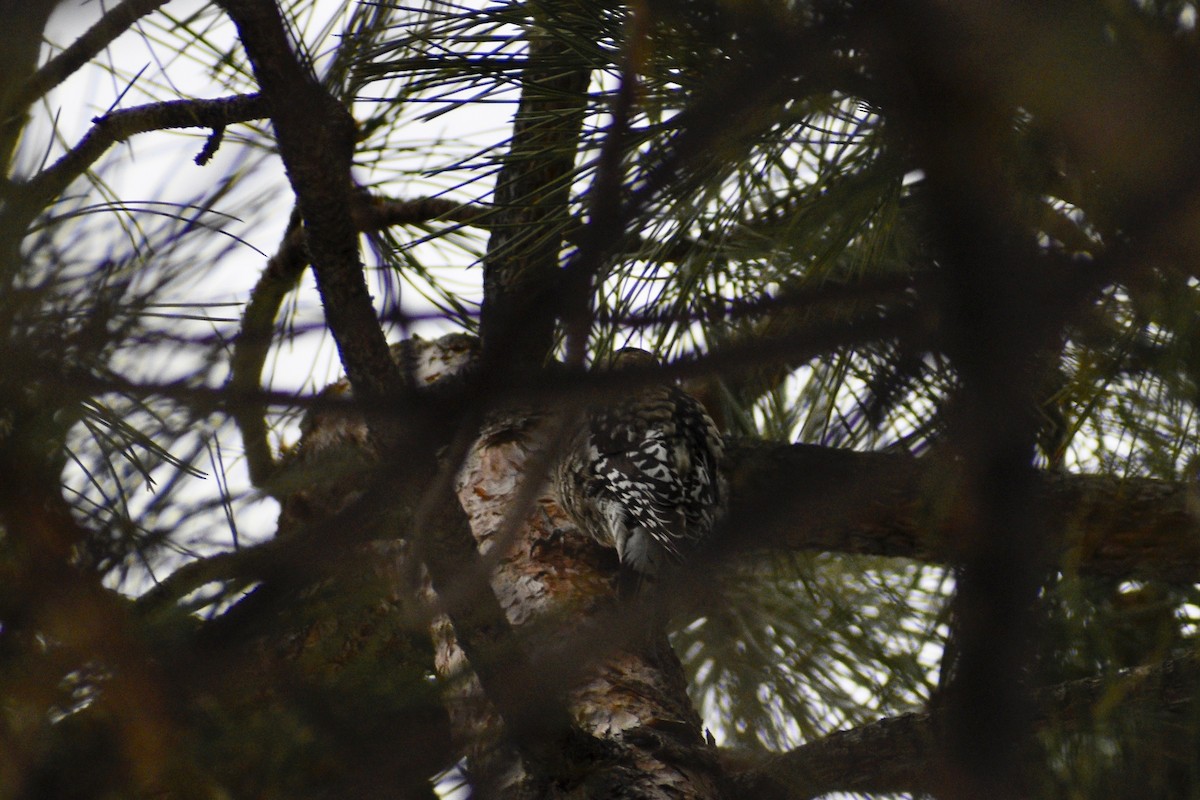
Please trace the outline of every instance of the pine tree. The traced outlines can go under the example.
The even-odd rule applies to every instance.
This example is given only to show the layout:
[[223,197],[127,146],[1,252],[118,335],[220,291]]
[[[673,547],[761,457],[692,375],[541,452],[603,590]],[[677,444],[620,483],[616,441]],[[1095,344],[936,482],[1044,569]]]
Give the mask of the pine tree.
[[[1200,574],[1195,489],[1200,155],[1200,44],[1192,2],[944,3],[506,0],[492,4],[125,0],[105,6],[0,0],[0,432],[0,799],[78,797],[520,797],[815,797],[836,792],[877,796],[1169,798],[1200,796],[1200,664],[1194,656]],[[710,541],[641,592],[623,592],[616,555],[573,528],[548,481],[587,410],[676,381],[703,402],[723,433],[729,504]],[[662,366],[613,372],[601,368],[626,345],[653,351]]]

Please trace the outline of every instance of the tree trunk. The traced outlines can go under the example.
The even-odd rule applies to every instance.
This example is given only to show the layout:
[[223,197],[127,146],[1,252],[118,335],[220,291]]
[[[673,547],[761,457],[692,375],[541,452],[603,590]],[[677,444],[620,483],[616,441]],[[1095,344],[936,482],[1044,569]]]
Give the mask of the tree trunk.
[[616,562],[612,552],[599,547],[573,528],[550,495],[545,475],[546,453],[553,451],[555,419],[522,419],[486,429],[467,457],[459,477],[458,490],[480,550],[495,562],[491,585],[538,670],[527,679],[545,686],[550,703],[561,686],[569,715],[581,732],[601,743],[593,753],[566,767],[571,779],[548,783],[523,765],[515,752],[504,744],[497,716],[475,682],[444,618],[435,626],[438,668],[447,685],[454,731],[472,760],[472,775],[487,797],[566,797],[713,798],[722,794],[714,754],[706,744],[699,719],[687,696],[685,676],[661,625],[621,624],[622,615],[651,611],[636,603],[618,603],[614,593]]

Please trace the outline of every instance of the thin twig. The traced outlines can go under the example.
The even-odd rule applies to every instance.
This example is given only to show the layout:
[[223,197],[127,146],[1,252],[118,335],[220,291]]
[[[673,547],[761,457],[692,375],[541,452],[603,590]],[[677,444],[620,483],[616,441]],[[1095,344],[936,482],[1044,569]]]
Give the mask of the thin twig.
[[94,119],[94,125],[75,146],[52,165],[17,187],[15,193],[29,220],[55,197],[62,193],[70,183],[84,173],[115,143],[126,140],[137,134],[160,130],[192,127],[217,128],[268,116],[267,101],[259,93],[204,100],[180,100],[148,104],[116,111]]

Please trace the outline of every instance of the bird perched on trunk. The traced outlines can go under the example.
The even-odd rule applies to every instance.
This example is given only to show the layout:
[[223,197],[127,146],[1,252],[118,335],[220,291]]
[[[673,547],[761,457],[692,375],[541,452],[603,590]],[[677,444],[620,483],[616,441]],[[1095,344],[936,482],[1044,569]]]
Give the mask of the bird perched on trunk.
[[[639,580],[658,575],[667,564],[681,560],[708,538],[725,504],[725,488],[719,470],[724,448],[715,424],[698,401],[674,383],[632,387],[627,396],[588,408],[555,473],[555,485],[562,507],[577,526],[601,544],[615,548],[623,567],[633,571]],[[652,353],[628,347],[615,354],[611,369],[649,371],[660,365]]]

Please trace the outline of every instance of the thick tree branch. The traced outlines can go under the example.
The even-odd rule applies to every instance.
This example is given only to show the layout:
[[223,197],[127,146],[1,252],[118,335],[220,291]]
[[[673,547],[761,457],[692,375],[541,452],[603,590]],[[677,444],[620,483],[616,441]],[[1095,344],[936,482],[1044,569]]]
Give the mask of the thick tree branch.
[[[902,557],[933,563],[953,563],[960,554],[953,534],[961,511],[956,463],[891,454],[850,452],[815,446],[739,441],[730,444],[728,466],[733,489],[732,524],[727,527],[726,546],[736,549],[782,548]],[[1093,575],[1129,579],[1154,579],[1183,584],[1200,582],[1200,491],[1193,483],[1042,472],[1033,474],[1034,490],[1046,512],[1046,566]]]
[[490,221],[492,232],[484,262],[484,298],[481,329],[486,367],[502,375],[510,371],[510,365],[523,369],[540,366],[552,347],[558,304],[556,296],[562,243],[569,225],[568,204],[586,105],[590,66],[582,62],[566,36],[535,28],[530,37],[528,62],[521,74],[522,95],[514,121],[511,147],[496,181],[495,204],[500,211]]
[[[803,800],[832,792],[890,793],[923,793],[932,790],[939,767],[934,742],[938,727],[945,724],[945,712],[919,712],[884,719],[855,729],[838,732],[785,753],[762,759],[733,779],[743,796]],[[1124,713],[1135,708],[1155,718],[1187,712],[1195,708],[1197,688],[1200,684],[1200,662],[1192,656],[1127,670],[1119,676],[1088,678],[1037,691],[1034,704],[1039,710],[1034,724],[1040,729],[1087,730],[1097,714],[1097,702],[1119,695],[1120,709],[1108,707],[1107,714]]]
[[[782,549],[906,558],[936,564],[952,563],[956,551],[946,536],[954,499],[946,494],[953,481],[950,467],[903,455],[852,452],[811,445],[789,445],[741,440],[729,443],[729,476],[732,486],[731,524],[724,529],[722,551],[762,551]],[[1048,565],[1084,574],[1119,579],[1159,580],[1184,585],[1200,582],[1200,486],[1186,482],[1041,472],[1034,478],[1054,538],[1046,549],[1058,557]],[[291,544],[271,542],[196,562],[225,561],[223,569],[181,568],[147,597],[179,598],[218,576],[252,575],[257,567],[278,558],[273,551]]]
[[347,374],[359,398],[371,401],[400,396],[403,388],[399,371],[392,362],[371,301],[359,255],[358,232],[351,215],[355,193],[350,170],[356,135],[355,122],[344,106],[329,94],[300,62],[292,50],[278,8],[271,0],[225,0],[221,4],[237,26],[240,38],[268,104],[281,155],[307,231],[307,244],[327,320]]

